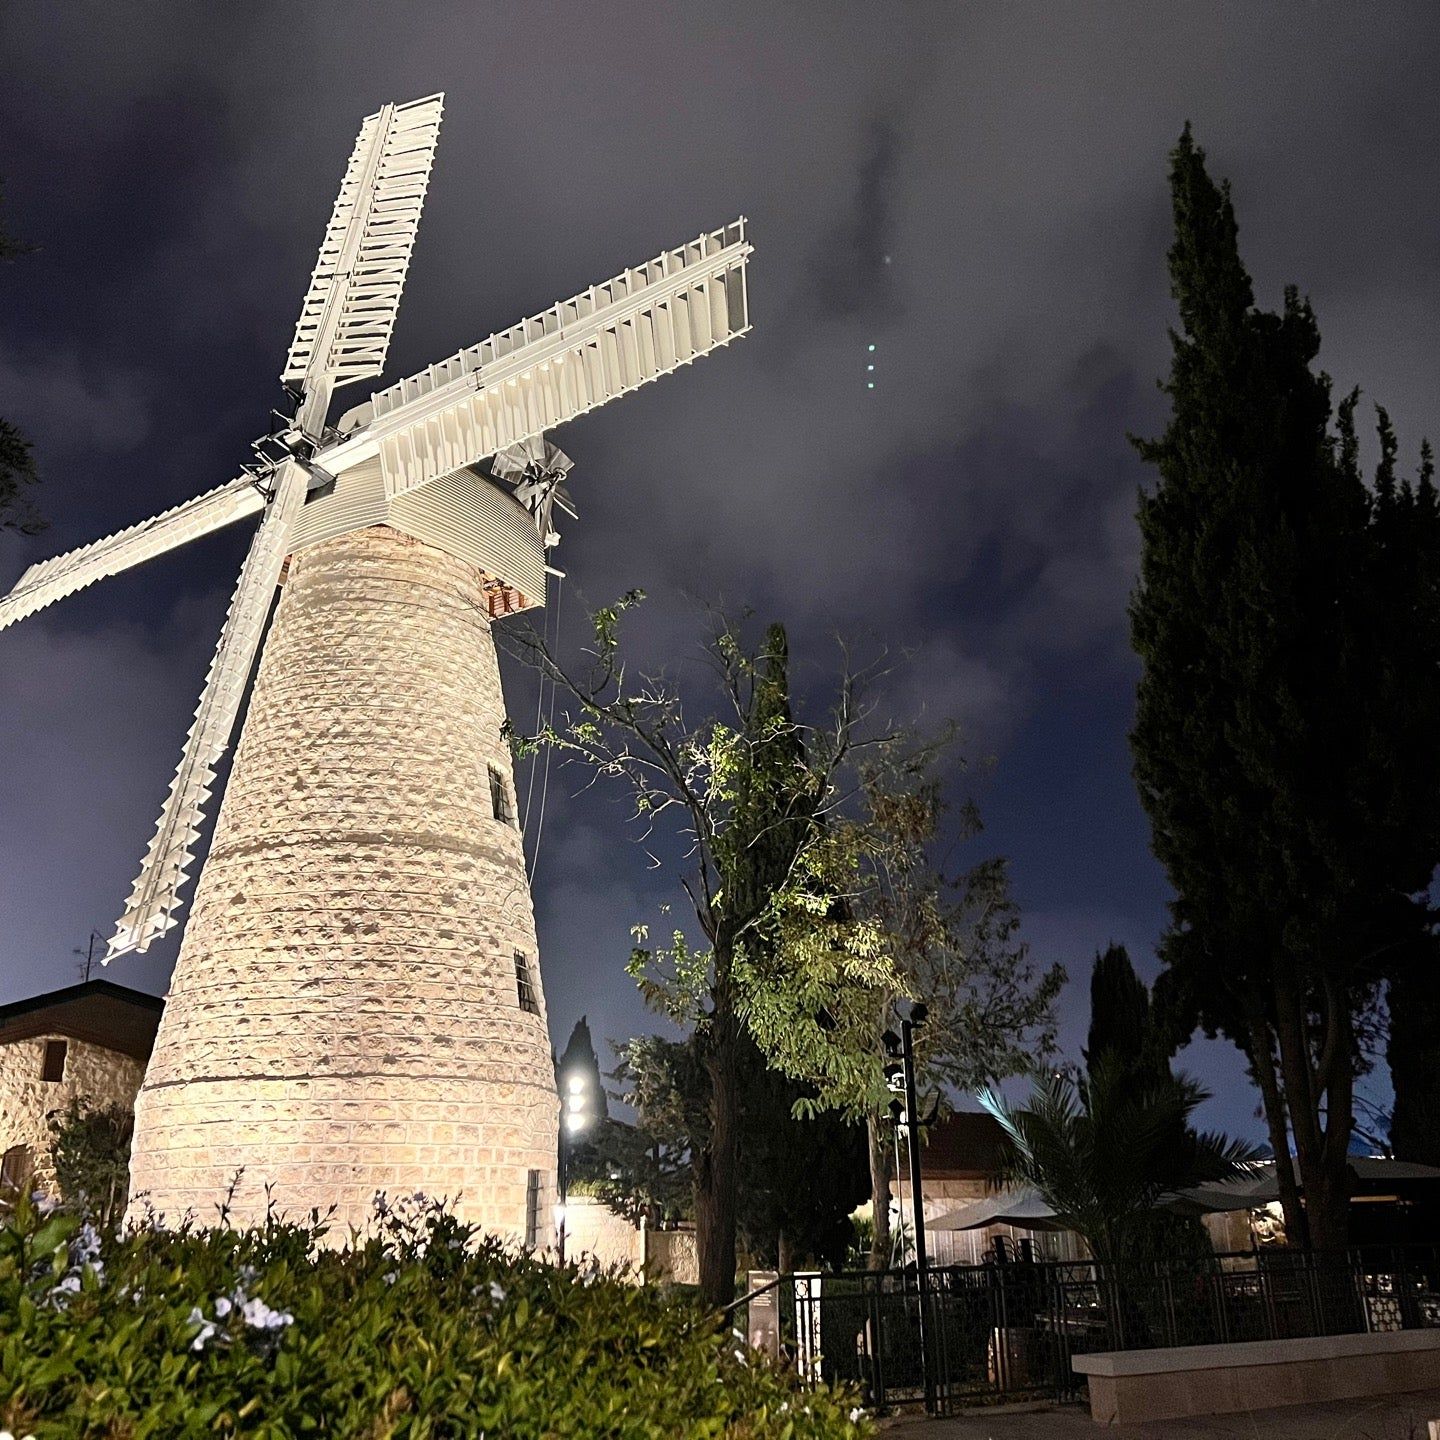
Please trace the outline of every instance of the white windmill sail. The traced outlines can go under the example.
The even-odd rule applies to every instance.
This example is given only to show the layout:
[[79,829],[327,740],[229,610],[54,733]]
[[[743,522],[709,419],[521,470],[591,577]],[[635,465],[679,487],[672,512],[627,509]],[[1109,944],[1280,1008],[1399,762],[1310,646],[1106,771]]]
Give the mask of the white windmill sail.
[[[245,562],[168,798],[106,958],[142,949],[173,926],[217,765],[231,738],[289,546],[365,524],[388,523],[520,584],[520,601],[543,594],[544,546],[553,543],[552,506],[569,507],[561,484],[569,462],[538,436],[747,333],[746,262],[750,254],[743,218],[574,296],[374,396],[341,422],[341,436],[324,425],[334,387],[382,372],[435,154],[443,97],[437,95],[403,105],[386,105],[364,122],[333,210],[282,376],[301,390],[296,422],[256,443],[262,468],[110,537],[31,567],[0,605],[0,629],[79,589],[247,516],[266,511]],[[518,504],[504,503],[498,488],[469,468],[494,456]],[[296,528],[309,491],[316,504]]]
[[293,523],[303,505],[309,478],[307,470],[296,461],[285,461],[276,471],[274,494],[246,558],[170,791],[142,866],[104,960],[132,951],[142,951],[177,923],[178,891],[194,858],[193,849],[219,760],[228,746],[286,555]]
[[0,630],[83,588],[262,510],[266,500],[248,474],[129,528],[30,566],[0,604]]
[[309,386],[326,379],[333,386],[379,375],[383,369],[421,213],[441,122],[443,95],[436,95],[402,105],[387,105],[362,123],[325,235],[281,379]]
[[387,494],[394,496],[426,484],[574,418],[726,344],[749,330],[744,268],[750,254],[741,219],[604,282],[384,390],[346,417],[364,428],[324,452],[323,463],[333,474],[379,454]]

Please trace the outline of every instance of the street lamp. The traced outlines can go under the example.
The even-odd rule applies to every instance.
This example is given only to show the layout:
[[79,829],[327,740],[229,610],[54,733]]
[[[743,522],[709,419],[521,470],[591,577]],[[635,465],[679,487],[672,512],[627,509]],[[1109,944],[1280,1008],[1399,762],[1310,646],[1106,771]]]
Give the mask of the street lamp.
[[888,1029],[883,1038],[887,1059],[884,1070],[888,1090],[903,1095],[903,1109],[900,1099],[891,1102],[891,1114],[906,1131],[919,1302],[918,1335],[927,1412],[935,1413],[935,1387],[928,1351],[927,1296],[928,1267],[924,1219],[919,1137],[920,1128],[912,1032],[928,1017],[928,1007],[918,1002],[912,1005],[909,1016],[901,1021],[900,1035]]
[[583,1070],[572,1070],[561,1077],[561,1117],[557,1174],[558,1203],[554,1210],[559,1261],[564,1264],[568,1210],[567,1202],[571,1153],[574,1146],[595,1118],[595,1099],[591,1077]]

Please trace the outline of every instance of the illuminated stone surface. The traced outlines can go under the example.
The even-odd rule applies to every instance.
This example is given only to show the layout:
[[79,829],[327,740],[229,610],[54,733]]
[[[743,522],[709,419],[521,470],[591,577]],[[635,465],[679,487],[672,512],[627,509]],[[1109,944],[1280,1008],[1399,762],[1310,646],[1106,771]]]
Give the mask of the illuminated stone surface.
[[[113,1105],[128,1111],[141,1081],[142,1064],[129,1055],[58,1032],[0,1043],[0,1155],[14,1146],[25,1145],[34,1161],[34,1183],[47,1190],[53,1186],[53,1167],[47,1118],[51,1111],[66,1109],[73,1100],[81,1100],[98,1109]],[[46,1044],[49,1039],[63,1040],[67,1046],[63,1077],[59,1082],[44,1082],[42,1072]]]
[[[514,804],[509,748],[502,738],[503,699],[479,570],[383,526],[318,544],[295,557],[281,596],[137,1109],[131,1188],[173,1222],[189,1209],[206,1222],[243,1166],[230,1213],[233,1224],[264,1214],[267,1183],[278,1209],[293,1216],[337,1205],[336,1227],[366,1223],[375,1190],[460,1196],[459,1213],[493,1231],[524,1238],[528,1171],[542,1172],[538,1240],[548,1241],[556,1148],[556,1103],[532,912],[518,828],[493,817],[488,766],[498,767]],[[529,956],[540,1015],[518,1005],[515,952]]]

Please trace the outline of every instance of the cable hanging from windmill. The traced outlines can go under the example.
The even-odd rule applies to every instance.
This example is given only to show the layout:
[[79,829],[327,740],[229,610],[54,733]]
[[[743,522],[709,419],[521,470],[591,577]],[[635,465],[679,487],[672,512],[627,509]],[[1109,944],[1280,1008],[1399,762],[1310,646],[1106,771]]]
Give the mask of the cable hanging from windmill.
[[[527,879],[533,884],[539,858],[548,798],[548,785],[553,747],[547,743],[545,750],[539,811],[535,839],[532,848]],[[561,605],[564,577],[562,573],[557,577],[555,589],[555,617],[552,655],[558,654],[561,622]],[[548,709],[545,719],[545,727],[548,732],[553,725],[556,690],[556,683],[552,676]]]
[[[545,669],[542,663],[538,674],[535,718],[532,733],[537,748],[531,749],[525,799],[521,816],[521,830],[523,835],[529,835],[529,820],[537,770],[539,765],[539,739],[544,711]],[[542,653],[550,653],[550,576],[546,575],[546,603],[543,610]]]

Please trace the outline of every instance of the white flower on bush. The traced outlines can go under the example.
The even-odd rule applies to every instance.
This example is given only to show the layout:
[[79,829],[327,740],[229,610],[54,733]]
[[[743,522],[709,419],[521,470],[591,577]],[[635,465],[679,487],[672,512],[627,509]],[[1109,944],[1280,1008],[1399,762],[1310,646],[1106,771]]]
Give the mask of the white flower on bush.
[[266,1331],[276,1331],[293,1324],[294,1316],[288,1312],[277,1311],[258,1298],[251,1298],[244,1303],[241,1313],[245,1324],[251,1328]]
[[194,1352],[202,1351],[210,1339],[215,1335],[217,1328],[216,1323],[205,1318],[198,1306],[194,1306],[187,1319],[187,1325],[196,1326],[197,1332],[192,1339],[189,1348]]
[[48,1292],[50,1302],[56,1309],[67,1303],[70,1297],[81,1292],[83,1275],[86,1269],[93,1272],[97,1281],[102,1281],[104,1276],[104,1264],[99,1258],[101,1243],[99,1232],[87,1221],[71,1240],[68,1249],[69,1265],[64,1275]]
[[496,1281],[492,1281],[490,1285],[490,1297],[493,1302],[497,1304],[503,1303],[506,1298],[506,1292],[502,1286]]
[[[8,1430],[0,1430],[0,1440],[16,1440],[16,1437]],[[36,1440],[33,1435],[22,1436],[20,1440]]]
[[851,1409],[849,1413],[849,1420],[852,1424],[856,1423],[864,1417],[864,1412],[862,1408],[857,1406]]

